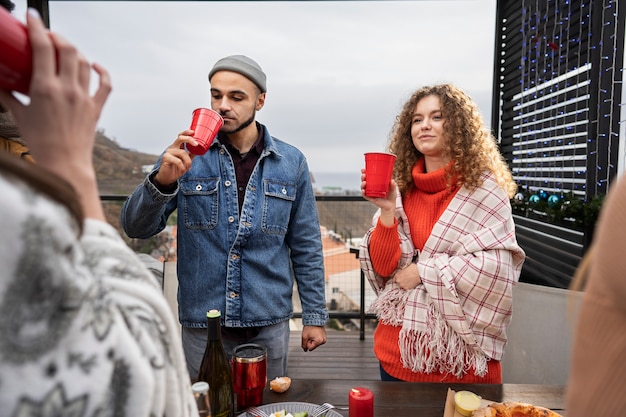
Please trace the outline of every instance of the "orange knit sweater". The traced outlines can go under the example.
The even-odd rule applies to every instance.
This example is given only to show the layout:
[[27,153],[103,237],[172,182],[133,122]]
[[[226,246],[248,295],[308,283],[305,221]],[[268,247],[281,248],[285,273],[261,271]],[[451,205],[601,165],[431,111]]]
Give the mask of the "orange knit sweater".
[[[424,173],[424,160],[419,159],[412,171],[415,188],[410,192],[402,197],[404,209],[407,216],[414,246],[419,250],[423,248],[435,224],[459,189],[455,187],[451,190],[447,190],[445,168],[429,173]],[[399,334],[402,327],[379,323],[374,334],[374,351],[384,370],[393,377],[406,381],[415,382],[451,382],[474,383],[501,383],[501,369],[499,361],[488,361],[488,373],[483,377],[479,377],[470,372],[460,379],[453,375],[443,374],[437,372],[428,374],[416,373],[402,366],[399,344]],[[379,222],[371,235],[370,244],[370,253],[372,265],[381,276],[390,276],[397,268],[401,253],[396,221],[392,227],[386,227]]]

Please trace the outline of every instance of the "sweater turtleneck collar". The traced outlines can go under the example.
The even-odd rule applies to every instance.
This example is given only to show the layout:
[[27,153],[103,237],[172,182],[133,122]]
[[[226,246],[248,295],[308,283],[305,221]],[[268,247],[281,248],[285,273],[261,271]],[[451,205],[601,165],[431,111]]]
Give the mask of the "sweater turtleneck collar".
[[420,158],[416,162],[412,170],[412,176],[415,187],[423,192],[430,193],[435,193],[443,191],[447,188],[447,175],[446,171],[451,168],[453,163],[452,161],[445,166],[432,172],[425,173],[425,163],[424,158]]

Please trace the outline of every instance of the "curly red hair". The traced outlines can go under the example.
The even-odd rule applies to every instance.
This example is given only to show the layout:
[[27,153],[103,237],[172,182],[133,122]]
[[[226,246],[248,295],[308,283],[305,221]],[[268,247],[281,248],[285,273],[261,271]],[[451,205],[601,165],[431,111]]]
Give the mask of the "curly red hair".
[[396,119],[389,138],[388,150],[398,156],[394,168],[394,175],[401,193],[405,194],[413,188],[412,169],[418,159],[424,156],[415,148],[411,135],[412,117],[418,102],[426,96],[437,96],[440,100],[446,138],[443,153],[453,161],[451,169],[447,176],[450,182],[455,178],[459,187],[464,186],[473,189],[481,185],[481,175],[486,171],[492,171],[500,185],[512,199],[517,189],[508,165],[501,154],[494,138],[486,127],[475,103],[467,94],[452,84],[441,84],[432,86],[425,86],[415,91],[404,105]]

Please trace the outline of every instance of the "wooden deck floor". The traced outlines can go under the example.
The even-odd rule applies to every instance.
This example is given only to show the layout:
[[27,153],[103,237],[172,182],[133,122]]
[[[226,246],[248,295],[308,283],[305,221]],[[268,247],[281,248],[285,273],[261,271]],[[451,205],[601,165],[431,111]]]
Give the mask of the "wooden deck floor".
[[301,332],[297,330],[291,330],[288,366],[288,373],[291,378],[324,379],[380,380],[379,365],[373,351],[373,336],[371,331],[366,333],[365,340],[360,340],[358,331],[339,331],[327,328],[327,343],[311,352],[304,352],[301,347]]

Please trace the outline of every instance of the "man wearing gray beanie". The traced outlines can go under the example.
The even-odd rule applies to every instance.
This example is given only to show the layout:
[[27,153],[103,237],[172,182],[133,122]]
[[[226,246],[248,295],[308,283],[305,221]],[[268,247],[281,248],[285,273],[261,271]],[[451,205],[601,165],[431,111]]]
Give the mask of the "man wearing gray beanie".
[[164,229],[170,214],[178,209],[177,262],[179,314],[187,363],[192,380],[197,377],[207,340],[206,311],[213,309],[221,310],[223,343],[229,355],[238,344],[255,343],[267,348],[267,378],[271,379],[287,375],[287,360],[289,340],[289,320],[293,313],[292,293],[295,280],[302,306],[302,347],[306,352],[326,343],[325,325],[327,321],[323,256],[317,209],[306,158],[298,149],[270,135],[268,128],[256,120],[256,113],[264,107],[267,92],[266,75],[258,63],[245,55],[231,55],[217,61],[209,72],[211,107],[222,116],[224,123],[217,137],[203,156],[187,153],[185,144],[196,145],[192,130],[183,130],[157,161],[153,171],[125,202],[121,218],[125,232],[132,238],[149,238]]

